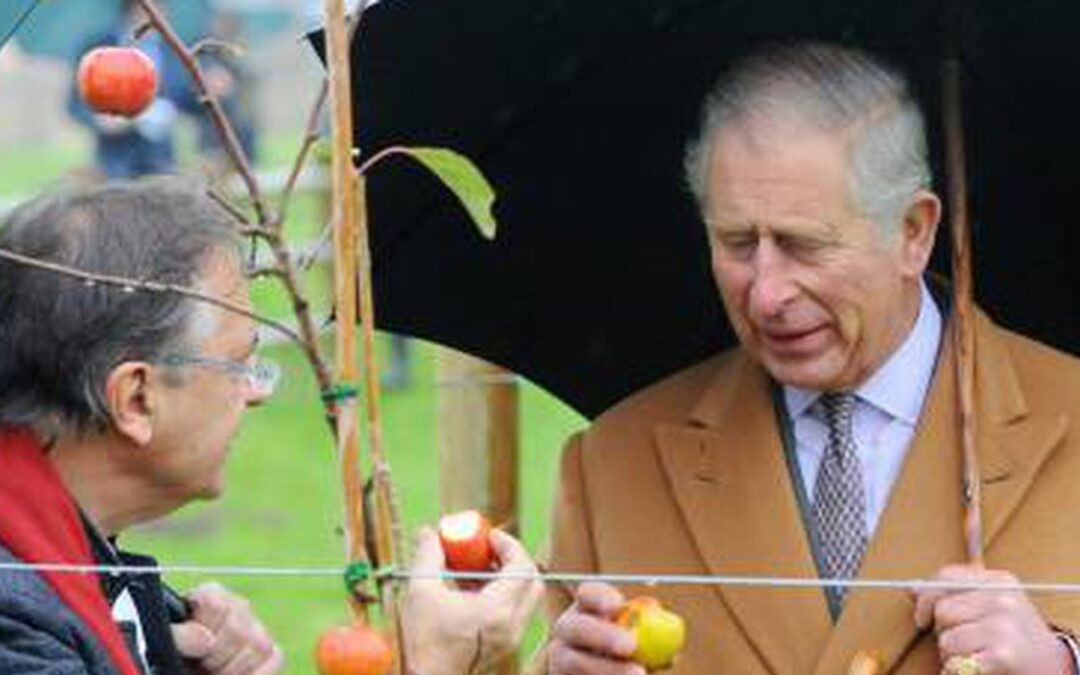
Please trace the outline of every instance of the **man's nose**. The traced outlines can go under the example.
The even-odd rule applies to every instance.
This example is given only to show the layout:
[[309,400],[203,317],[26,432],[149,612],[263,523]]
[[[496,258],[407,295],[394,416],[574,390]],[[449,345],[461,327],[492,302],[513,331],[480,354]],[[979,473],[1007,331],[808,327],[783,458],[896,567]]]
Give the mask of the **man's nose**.
[[750,308],[754,316],[760,319],[766,319],[778,317],[798,295],[798,288],[792,277],[784,256],[770,243],[762,242],[755,256],[753,277],[750,292]]
[[259,407],[271,398],[272,394],[252,391],[247,396],[245,403],[246,407],[251,408]]

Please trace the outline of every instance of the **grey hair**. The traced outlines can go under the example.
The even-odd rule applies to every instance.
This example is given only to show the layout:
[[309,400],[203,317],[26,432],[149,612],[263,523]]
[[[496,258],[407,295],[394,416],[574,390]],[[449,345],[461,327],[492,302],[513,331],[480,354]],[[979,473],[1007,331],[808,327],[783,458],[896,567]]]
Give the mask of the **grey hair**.
[[[122,362],[137,360],[152,361],[169,351],[193,348],[216,323],[214,309],[177,294],[134,290],[82,281],[71,276],[0,259],[0,418],[0,426],[28,426],[44,437],[106,429],[110,419],[104,388],[109,373]],[[165,177],[53,193],[28,202],[11,213],[0,227],[0,248],[92,273],[199,287],[209,257],[220,251],[239,256],[239,241],[231,214],[207,195],[206,188],[185,179]]]
[[854,206],[887,234],[896,234],[913,195],[920,189],[929,189],[932,183],[923,116],[904,76],[878,59],[855,49],[817,43],[800,43],[764,49],[740,61],[718,81],[704,104],[700,133],[688,146],[685,159],[686,178],[704,216],[708,217],[708,179],[712,151],[720,131],[728,125],[762,122],[788,128],[850,133],[850,193]]

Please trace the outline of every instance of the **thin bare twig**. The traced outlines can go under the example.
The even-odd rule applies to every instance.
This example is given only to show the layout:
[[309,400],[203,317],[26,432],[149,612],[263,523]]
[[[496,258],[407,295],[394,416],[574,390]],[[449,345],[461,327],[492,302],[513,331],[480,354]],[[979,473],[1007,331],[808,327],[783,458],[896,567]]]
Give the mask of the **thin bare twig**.
[[239,233],[244,236],[252,236],[260,238],[273,243],[277,238],[276,234],[269,230],[259,226],[245,226],[240,228],[239,229]]
[[258,181],[250,167],[250,162],[237,137],[234,128],[229,121],[216,97],[210,93],[204,74],[191,50],[187,48],[152,0],[137,0],[147,14],[149,21],[171,47],[190,74],[204,104],[219,133],[227,153],[233,161],[252,198],[253,205],[259,222],[266,223],[270,217],[261,194]]
[[212,188],[207,191],[209,197],[226,210],[237,222],[237,226],[242,228],[252,226],[248,217],[242,210],[231,202],[228,198],[221,194],[218,190]]
[[[310,304],[302,292],[288,250],[275,232],[277,225],[261,194],[258,182],[250,167],[247,155],[240,145],[233,127],[217,99],[209,93],[204,75],[192,51],[187,48],[152,0],[139,0],[149,19],[149,23],[159,32],[190,73],[208,114],[214,123],[225,149],[246,187],[256,214],[258,230],[253,232],[268,241],[279,271],[278,275],[291,300],[299,331],[298,343],[312,368],[319,388],[324,391],[331,387],[332,380],[319,348],[317,328],[310,312]],[[212,196],[241,223],[241,231],[250,231],[250,220],[224,197],[211,192]],[[327,404],[328,417],[333,428],[334,406]],[[297,334],[289,328],[291,335]]]
[[301,343],[300,336],[294,331],[283,323],[255,312],[248,307],[180,285],[87,272],[76,268],[23,255],[0,247],[0,257],[20,264],[61,274],[82,280],[90,285],[99,284],[118,287],[128,291],[143,290],[153,292],[176,294],[210,304],[247,317],[278,331],[294,342]]
[[311,109],[307,122],[302,143],[280,196],[278,210],[278,218],[276,222],[276,229],[280,230],[284,225],[286,219],[287,207],[299,176],[307,160],[311,149],[319,138],[319,127],[329,90],[328,80],[324,78],[315,102]]
[[325,226],[313,244],[304,253],[297,257],[296,264],[299,270],[307,271],[315,262],[321,258],[321,252],[331,242],[333,233],[332,223]]

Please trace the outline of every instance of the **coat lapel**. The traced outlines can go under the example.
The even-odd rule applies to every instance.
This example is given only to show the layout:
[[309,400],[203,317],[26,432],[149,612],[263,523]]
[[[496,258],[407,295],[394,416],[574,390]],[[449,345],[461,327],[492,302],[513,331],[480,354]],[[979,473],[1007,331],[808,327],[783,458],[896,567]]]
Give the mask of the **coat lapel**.
[[979,367],[986,376],[978,378],[979,426],[984,542],[988,554],[992,552],[994,541],[1013,512],[1021,504],[1040,468],[1061,444],[1069,425],[1069,420],[1063,415],[1030,410],[1017,372],[1005,346],[1002,333],[984,315],[978,314],[975,335],[983,337],[977,344]]
[[[908,580],[932,577],[942,565],[966,561],[963,532],[962,472],[954,356],[948,332],[918,430],[861,569],[860,579]],[[982,496],[984,548],[991,555],[993,542],[1011,513],[1021,504],[1036,472],[1064,436],[1065,420],[1040,418],[1030,414],[1013,365],[997,328],[979,313],[976,325],[976,448],[979,458]],[[914,605],[909,591],[855,590],[849,594],[845,609],[814,671],[815,675],[830,675],[845,671],[853,654],[860,649],[880,649],[889,673],[918,637],[913,621]]]
[[[657,426],[656,437],[661,460],[697,548],[710,574],[719,575],[815,578],[817,574],[790,481],[764,374],[741,354],[724,365],[724,370],[699,402],[687,424]],[[822,592],[817,588],[805,589],[723,586],[717,591],[746,635],[772,671],[780,675],[806,675],[806,664],[814,663],[832,626]]]

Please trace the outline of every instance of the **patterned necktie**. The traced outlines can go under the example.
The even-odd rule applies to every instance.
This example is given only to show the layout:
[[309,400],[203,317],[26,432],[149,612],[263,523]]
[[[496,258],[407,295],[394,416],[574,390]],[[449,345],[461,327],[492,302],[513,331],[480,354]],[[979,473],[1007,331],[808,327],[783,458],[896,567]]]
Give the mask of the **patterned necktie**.
[[[813,509],[821,551],[821,574],[828,579],[850,579],[855,577],[867,546],[866,503],[861,467],[852,433],[852,421],[856,400],[854,395],[849,393],[826,393],[820,399],[828,428],[828,442],[820,464],[814,487]],[[847,590],[845,586],[825,589],[832,605],[837,608],[842,607]]]

